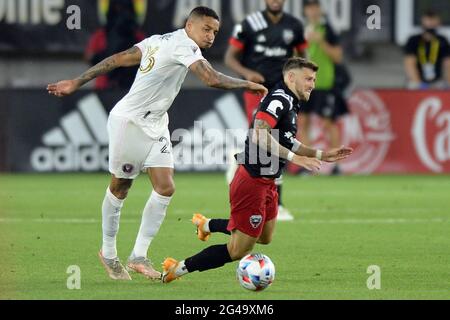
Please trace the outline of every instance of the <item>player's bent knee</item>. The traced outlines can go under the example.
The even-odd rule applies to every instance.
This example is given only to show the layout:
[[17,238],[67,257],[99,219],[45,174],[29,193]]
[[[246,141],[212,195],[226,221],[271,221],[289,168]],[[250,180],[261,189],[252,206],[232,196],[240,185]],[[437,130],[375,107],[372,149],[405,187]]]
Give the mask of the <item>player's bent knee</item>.
[[258,239],[257,243],[259,244],[266,245],[270,244],[272,240],[271,238],[262,238]]
[[154,190],[159,194],[166,197],[172,197],[175,192],[175,185],[173,184],[168,184],[170,185],[159,186],[155,186]]
[[111,193],[117,198],[122,200],[126,198],[128,194],[128,188],[127,190],[115,189],[111,189]]
[[125,199],[127,196],[132,184],[132,180],[124,179],[119,179],[121,180],[117,180],[110,184],[110,190],[113,195],[119,199]]
[[241,259],[245,256],[250,253],[252,249],[250,248],[245,248],[231,247],[233,248],[228,248],[229,250],[230,257],[233,261]]
[[230,254],[231,259],[234,261],[242,259],[242,258],[251,252],[251,250],[247,250],[249,251],[238,251],[231,253]]

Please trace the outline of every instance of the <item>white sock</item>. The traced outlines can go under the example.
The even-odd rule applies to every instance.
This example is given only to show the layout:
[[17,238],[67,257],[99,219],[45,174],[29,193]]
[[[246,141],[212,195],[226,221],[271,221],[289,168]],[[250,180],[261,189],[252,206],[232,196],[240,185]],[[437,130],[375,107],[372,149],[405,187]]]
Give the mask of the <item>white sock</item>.
[[180,261],[175,271],[175,274],[179,277],[180,277],[188,273],[188,271],[185,265],[185,261],[183,260],[184,261]]
[[123,205],[124,200],[119,199],[113,195],[108,186],[106,193],[102,206],[102,226],[103,236],[102,253],[103,257],[109,259],[117,258],[116,237],[119,229],[120,211]]
[[166,214],[166,211],[172,197],[168,197],[160,195],[155,191],[153,191],[144,209],[140,228],[133,251],[131,256],[138,257],[147,257],[147,252],[151,242],[158,232]]
[[203,228],[203,232],[209,233],[210,231],[209,227],[209,223],[211,219],[207,219],[207,222],[204,224],[202,230]]

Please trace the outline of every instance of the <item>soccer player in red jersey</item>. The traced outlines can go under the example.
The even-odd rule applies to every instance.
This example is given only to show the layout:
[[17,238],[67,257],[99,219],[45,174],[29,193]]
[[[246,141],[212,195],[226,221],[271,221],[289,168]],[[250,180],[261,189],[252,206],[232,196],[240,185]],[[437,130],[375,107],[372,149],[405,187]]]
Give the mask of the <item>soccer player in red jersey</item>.
[[278,210],[278,195],[274,179],[280,176],[284,166],[290,161],[309,170],[320,170],[321,161],[334,162],[347,158],[353,151],[351,148],[343,147],[327,150],[329,151],[316,150],[304,145],[296,139],[297,127],[297,118],[301,103],[308,100],[314,87],[318,65],[301,58],[290,58],[283,67],[283,80],[273,88],[260,104],[247,138],[245,151],[235,157],[240,165],[230,186],[231,215],[229,220],[221,219],[208,219],[199,214],[194,215],[192,222],[197,226],[198,237],[203,241],[207,240],[211,233],[218,232],[232,234],[227,244],[210,246],[197,254],[179,262],[172,258],[167,258],[163,263],[163,282],[168,283],[190,272],[203,271],[220,267],[227,263],[240,259],[251,252],[256,243],[267,244],[271,242]]
[[[229,45],[225,55],[225,64],[236,73],[248,80],[263,84],[270,90],[282,80],[282,68],[286,61],[295,55],[304,56],[307,45],[304,36],[304,29],[301,21],[283,10],[285,0],[266,0],[266,10],[258,11],[249,15],[240,23],[236,25],[233,34],[230,38]],[[250,127],[255,112],[262,98],[246,90],[243,95],[248,122]],[[288,221],[295,219],[287,208],[282,205],[281,193],[282,189],[282,175],[276,181],[279,205],[278,220]],[[227,173],[227,179],[230,184],[236,166],[231,164]]]

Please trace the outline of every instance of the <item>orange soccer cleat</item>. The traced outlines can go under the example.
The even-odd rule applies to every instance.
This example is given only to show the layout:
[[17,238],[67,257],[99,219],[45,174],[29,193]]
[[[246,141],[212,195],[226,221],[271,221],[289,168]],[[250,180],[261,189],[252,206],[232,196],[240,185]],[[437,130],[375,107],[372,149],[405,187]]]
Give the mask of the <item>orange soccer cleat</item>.
[[162,281],[164,283],[168,283],[179,278],[176,274],[176,270],[179,264],[179,262],[178,261],[174,259],[169,257],[170,258],[166,258],[162,264],[163,268]]
[[206,232],[204,231],[204,227],[205,223],[207,223],[209,219],[206,218],[206,217],[199,213],[195,213],[193,216],[192,220],[191,220],[194,225],[196,225],[197,229],[197,234],[198,238],[202,241],[207,241],[209,238],[211,234],[210,232]]

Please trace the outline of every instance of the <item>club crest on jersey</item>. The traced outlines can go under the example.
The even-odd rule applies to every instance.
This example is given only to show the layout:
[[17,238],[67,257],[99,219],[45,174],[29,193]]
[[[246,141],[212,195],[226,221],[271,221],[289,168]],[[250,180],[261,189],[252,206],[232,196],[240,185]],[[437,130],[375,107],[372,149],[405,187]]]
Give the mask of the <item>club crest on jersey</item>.
[[151,47],[147,49],[145,57],[142,61],[141,66],[140,64],[139,70],[143,73],[147,73],[153,69],[155,63],[155,59],[154,56],[159,49],[159,47],[151,48]]
[[128,173],[128,174],[132,172],[134,168],[135,167],[131,164],[125,164],[122,166],[122,170],[124,173]]
[[192,46],[191,48],[194,54],[196,54],[198,49],[198,47]]
[[252,215],[249,219],[250,223],[254,229],[259,228],[257,227],[261,224],[262,220],[262,216],[260,215]]
[[289,45],[293,42],[294,38],[294,33],[293,31],[289,29],[285,29],[283,32],[283,39],[287,45]]

